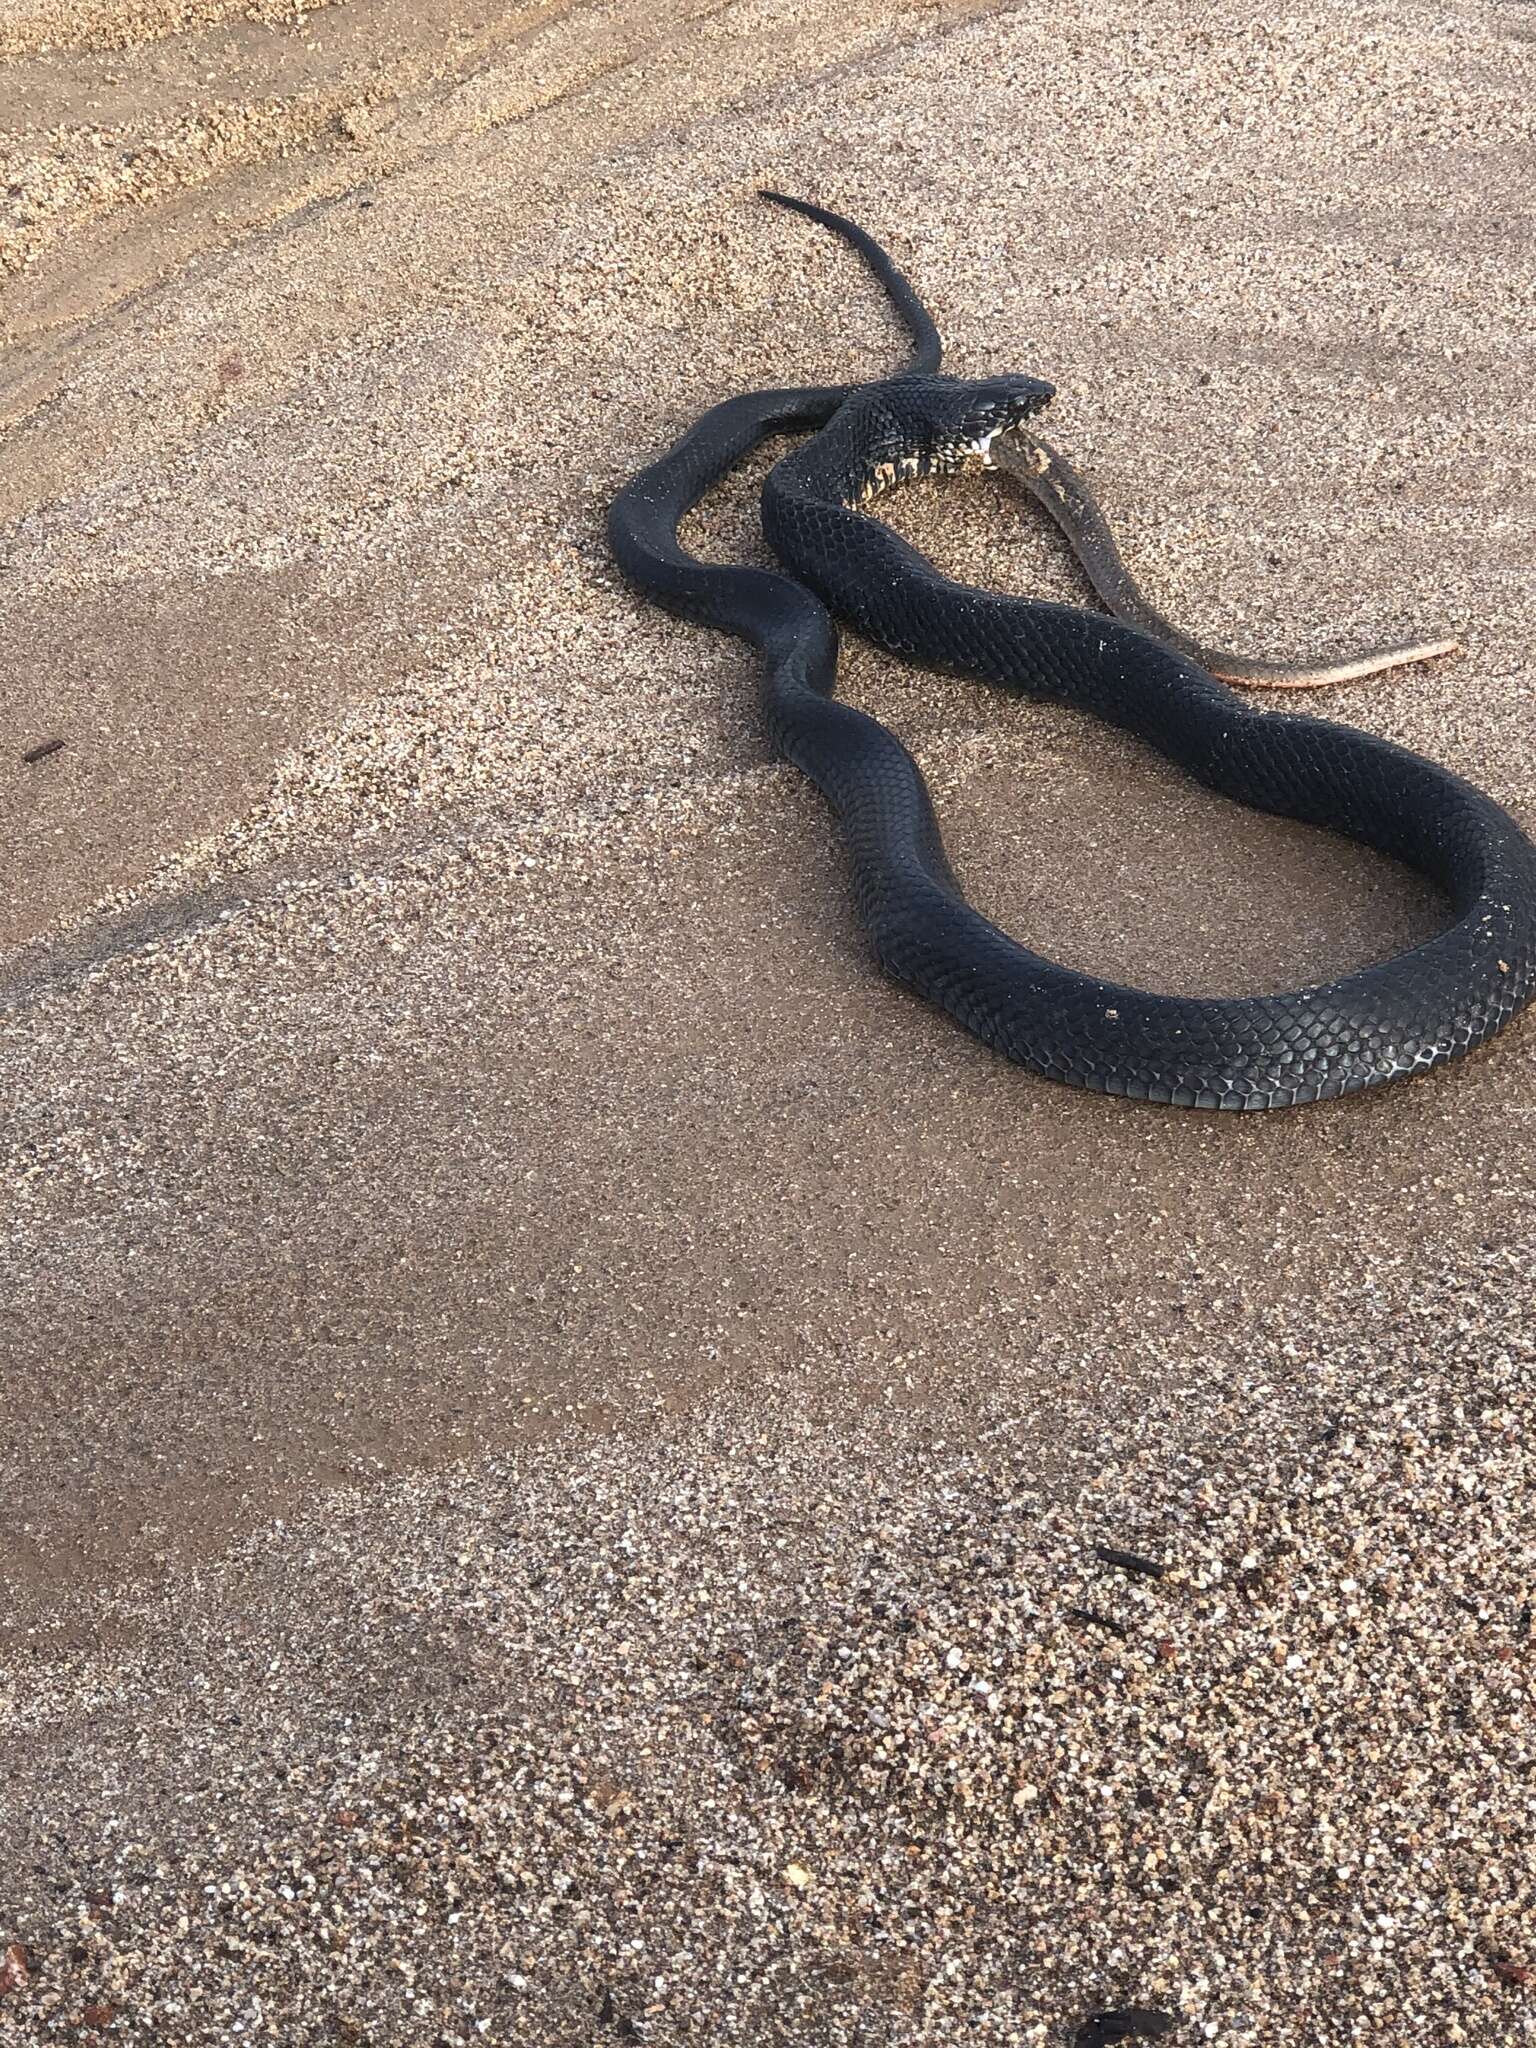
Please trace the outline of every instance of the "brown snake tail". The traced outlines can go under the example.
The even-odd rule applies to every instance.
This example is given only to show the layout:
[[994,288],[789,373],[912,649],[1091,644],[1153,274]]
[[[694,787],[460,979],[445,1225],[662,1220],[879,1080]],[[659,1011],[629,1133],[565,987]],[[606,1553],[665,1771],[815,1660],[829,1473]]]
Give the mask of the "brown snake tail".
[[1459,640],[1450,638],[1369,650],[1343,660],[1302,663],[1254,659],[1209,646],[1176,628],[1148,602],[1125,564],[1106,519],[1084,479],[1061,454],[1029,429],[1017,429],[998,438],[990,451],[991,464],[1018,482],[1046,509],[1063,531],[1096,593],[1112,614],[1193,660],[1207,672],[1229,683],[1259,688],[1310,688],[1342,683],[1459,651]]

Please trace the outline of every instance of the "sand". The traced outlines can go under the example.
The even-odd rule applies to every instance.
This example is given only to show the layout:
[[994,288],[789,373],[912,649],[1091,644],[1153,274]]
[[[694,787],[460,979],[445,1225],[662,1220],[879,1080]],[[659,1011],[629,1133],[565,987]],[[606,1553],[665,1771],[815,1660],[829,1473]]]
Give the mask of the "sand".
[[[615,484],[704,406],[740,387],[878,372],[900,341],[847,252],[751,198],[768,181],[848,209],[889,242],[933,307],[957,369],[1029,368],[1060,386],[1046,430],[1095,481],[1152,600],[1191,631],[1260,653],[1310,653],[1456,628],[1465,655],[1328,698],[1327,707],[1466,772],[1536,828],[1531,352],[1536,36],[1525,5],[1031,11],[895,5],[69,6],[0,10],[1,654],[7,679],[0,1029],[8,1231],[0,1481],[0,2040],[1091,2042],[1097,2010],[1159,2011],[1182,2042],[1536,2041],[1531,1252],[1536,1042],[1529,1018],[1461,1065],[1365,1099],[1267,1119],[1180,1115],[1089,1098],[1013,1072],[875,975],[860,945],[829,820],[762,738],[748,653],[643,605],[615,577],[600,524]],[[1434,928],[1433,898],[1386,862],[1218,803],[1115,735],[848,647],[844,685],[918,752],[974,900],[1060,958],[1183,991],[1283,985],[1375,958]],[[908,490],[890,517],[958,575],[1082,600],[1064,551],[1001,481]],[[754,559],[757,464],[693,522],[698,546]]]

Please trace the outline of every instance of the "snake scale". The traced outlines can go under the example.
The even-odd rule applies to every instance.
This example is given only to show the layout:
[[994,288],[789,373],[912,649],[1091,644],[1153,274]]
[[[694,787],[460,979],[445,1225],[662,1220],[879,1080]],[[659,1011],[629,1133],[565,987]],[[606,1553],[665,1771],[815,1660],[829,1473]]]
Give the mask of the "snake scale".
[[[910,285],[878,244],[853,222],[803,201],[763,194],[831,229],[857,250],[908,326],[914,352],[905,374],[864,384],[753,391],[715,406],[619,492],[609,511],[609,543],[625,576],[666,608],[746,638],[763,656],[765,717],[775,747],[811,779],[831,804],[849,852],[858,911],[882,968],[1007,1058],[1050,1078],[1125,1097],[1206,1109],[1263,1109],[1337,1097],[1433,1067],[1489,1039],[1536,993],[1536,849],[1497,803],[1454,773],[1376,736],[1314,717],[1253,709],[1208,671],[1215,662],[1106,571],[1099,588],[1120,618],[953,582],[863,508],[897,482],[1006,459],[1014,472],[1060,465],[1043,497],[1090,560],[1097,511],[1073,474],[1029,435],[1028,423],[1054,393],[1026,375],[964,380],[939,375],[940,337]],[[1421,946],[1338,979],[1278,994],[1192,999],[1114,984],[1036,955],[970,906],[951,870],[924,778],[906,748],[874,718],[836,699],[837,617],[889,651],[1033,699],[1082,709],[1129,733],[1226,798],[1351,837],[1420,870],[1449,897],[1452,922]],[[788,573],[700,561],[679,544],[678,523],[703,494],[768,435],[814,430],[772,469],[763,487],[763,529]],[[1445,650],[1433,642],[1338,666],[1345,675]],[[1277,668],[1269,681],[1309,680]]]

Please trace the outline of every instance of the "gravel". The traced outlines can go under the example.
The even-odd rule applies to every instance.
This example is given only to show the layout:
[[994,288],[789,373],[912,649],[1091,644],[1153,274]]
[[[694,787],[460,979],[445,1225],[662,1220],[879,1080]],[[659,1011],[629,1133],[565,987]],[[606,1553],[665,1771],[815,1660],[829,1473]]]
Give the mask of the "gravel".
[[1493,1254],[1419,1288],[1412,1312],[1348,1306],[1148,1403],[1133,1436],[1104,1429],[1089,1398],[1048,1462],[1006,1383],[983,1407],[850,1413],[813,1395],[775,1416],[730,1402],[687,1422],[637,1417],[625,1431],[332,1498],[160,1596],[117,1597],[98,1613],[112,1647],[50,1658],[8,1702],[18,1927],[28,1981],[0,2002],[0,2039],[77,2038],[94,2010],[121,2040],[332,2042],[1066,2041],[1098,2013],[1161,2013],[1181,2040],[1235,2043],[1533,2040],[1536,1598],[1535,1344],[1520,1295],[1524,1261]]

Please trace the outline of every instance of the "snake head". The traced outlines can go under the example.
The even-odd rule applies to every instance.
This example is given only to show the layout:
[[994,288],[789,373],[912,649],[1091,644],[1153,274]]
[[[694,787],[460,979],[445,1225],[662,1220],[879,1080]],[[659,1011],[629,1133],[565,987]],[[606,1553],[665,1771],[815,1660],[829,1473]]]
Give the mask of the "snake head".
[[863,480],[866,491],[906,477],[948,474],[976,457],[987,463],[992,440],[1040,411],[1055,393],[1052,384],[1022,374],[967,380],[935,375],[898,378],[868,390],[864,444],[871,458]]

